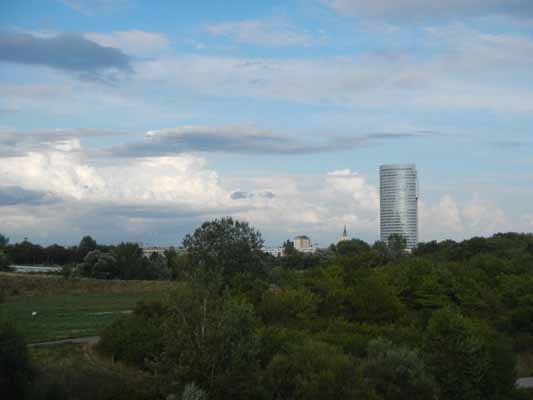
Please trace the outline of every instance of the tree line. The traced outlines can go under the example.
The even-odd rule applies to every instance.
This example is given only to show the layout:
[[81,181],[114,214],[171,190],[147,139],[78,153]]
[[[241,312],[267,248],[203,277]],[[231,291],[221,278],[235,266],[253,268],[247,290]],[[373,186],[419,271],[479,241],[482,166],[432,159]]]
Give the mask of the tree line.
[[[277,258],[264,253],[261,234],[245,222],[225,218],[205,223],[183,239],[184,253],[167,255],[168,278],[176,280],[175,289],[163,300],[138,304],[133,314],[119,318],[102,332],[98,350],[114,359],[142,369],[152,379],[146,399],[256,399],[481,400],[527,400],[528,394],[515,389],[517,355],[533,351],[533,234],[508,233],[458,242],[449,241],[422,243],[411,253],[406,253],[404,240],[398,237],[371,245],[356,239],[339,243],[314,254],[297,253],[287,242],[285,256]],[[116,263],[130,267],[117,269],[114,276],[127,280],[126,272],[132,265],[128,255],[136,252],[134,248],[126,244],[107,251],[91,249],[80,264],[79,271],[111,271],[106,265]]]

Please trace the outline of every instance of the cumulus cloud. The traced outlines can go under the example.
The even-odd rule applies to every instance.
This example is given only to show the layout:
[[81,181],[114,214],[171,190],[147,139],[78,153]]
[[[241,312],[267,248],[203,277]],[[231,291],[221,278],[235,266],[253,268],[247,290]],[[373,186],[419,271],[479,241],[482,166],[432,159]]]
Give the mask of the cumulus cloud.
[[452,195],[446,194],[435,205],[429,205],[423,202],[420,206],[420,218],[421,236],[422,240],[446,239],[450,238],[461,239],[477,236],[488,236],[498,232],[504,232],[515,229],[520,230],[521,224],[516,221],[513,224],[503,210],[489,200],[484,199],[478,194],[473,195],[470,199],[465,202],[460,203],[454,199]]
[[170,45],[170,41],[164,34],[158,33],[147,32],[139,30],[129,30],[127,31],[117,31],[107,34],[94,32],[83,34],[84,37],[104,47],[111,47],[122,51],[127,54],[141,56],[153,56],[169,50]]
[[118,72],[131,72],[130,57],[115,48],[105,47],[76,34],[62,34],[52,37],[39,37],[29,34],[16,34],[0,33],[0,61],[50,67],[74,73],[82,79],[95,80],[110,80],[115,79]]
[[533,17],[533,6],[530,0],[449,0],[445,1],[437,0],[375,0],[371,1],[361,0],[320,0],[323,4],[342,15],[366,17],[375,17],[413,22],[420,18],[450,18],[459,17],[482,16],[493,14],[508,14],[521,17]]
[[233,213],[238,217],[252,222],[267,232],[276,232],[278,236],[284,233],[288,237],[297,234],[305,233],[314,236],[314,240],[328,238],[333,241],[341,231],[345,223],[352,228],[354,233],[367,239],[377,236],[379,201],[377,190],[371,185],[363,175],[349,170],[343,170],[314,176],[277,176],[257,178],[252,181],[257,191],[269,192],[271,188],[275,188],[275,197],[239,196],[239,201],[252,207]]
[[[377,239],[379,226],[379,191],[364,174],[347,169],[336,170],[315,175],[295,175],[221,179],[216,171],[209,167],[206,159],[189,153],[121,159],[94,154],[82,145],[79,138],[45,135],[46,145],[22,148],[18,154],[0,157],[0,217],[4,228],[10,235],[23,237],[28,232],[39,232],[43,241],[58,237],[79,239],[83,234],[96,232],[107,240],[144,240],[157,243],[189,232],[202,221],[227,215],[248,221],[258,227],[272,244],[297,234],[308,234],[325,245],[336,240],[344,225],[348,226],[352,236],[371,241]],[[478,195],[465,202],[458,202],[449,193],[435,203],[420,203],[421,240],[452,238],[458,239],[478,235],[487,235],[520,227],[528,230],[527,216],[521,224],[513,221],[495,204]],[[17,139],[5,136],[7,142]]]
[[0,175],[4,176],[3,184],[16,185],[28,190],[49,192],[61,198],[96,203],[139,204],[150,203],[155,204],[170,203],[185,205],[200,204],[206,208],[217,206],[219,198],[224,198],[226,193],[219,188],[217,175],[213,172],[205,169],[205,160],[189,155],[170,157],[146,158],[117,165],[113,163],[100,164],[90,160],[77,139],[57,142],[49,148],[41,150],[32,150],[23,156],[9,157],[0,159]]
[[242,43],[276,47],[281,46],[310,45],[313,41],[310,35],[286,24],[265,20],[245,20],[241,21],[227,22],[210,25],[206,28],[211,35],[226,37],[238,43]]

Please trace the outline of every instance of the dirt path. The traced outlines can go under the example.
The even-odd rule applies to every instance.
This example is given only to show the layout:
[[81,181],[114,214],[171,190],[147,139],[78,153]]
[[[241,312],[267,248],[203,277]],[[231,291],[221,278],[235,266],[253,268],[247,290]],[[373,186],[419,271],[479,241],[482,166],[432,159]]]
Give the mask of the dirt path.
[[88,344],[93,345],[98,343],[100,339],[100,336],[89,336],[91,337],[86,337],[72,338],[53,341],[48,341],[28,344],[28,347],[33,347],[50,346],[66,344]]

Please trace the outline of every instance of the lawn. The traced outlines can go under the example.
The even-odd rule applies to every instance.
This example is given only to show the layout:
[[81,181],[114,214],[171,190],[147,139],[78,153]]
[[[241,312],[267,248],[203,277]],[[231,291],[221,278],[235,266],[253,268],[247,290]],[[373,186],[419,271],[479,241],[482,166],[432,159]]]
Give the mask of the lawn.
[[[171,288],[175,287],[175,283],[167,282],[115,281],[80,280],[73,282],[59,278],[28,276],[9,274],[8,278],[9,286],[3,281],[4,287],[17,288],[16,295],[8,295],[0,305],[0,313],[14,322],[25,336],[29,343],[67,338],[99,335],[100,330],[126,312],[131,311],[139,301],[161,299]],[[0,275],[0,280],[4,279],[8,275]]]
[[[161,298],[164,292],[134,294],[104,293],[67,294],[9,298],[6,303],[0,305],[0,310],[4,310],[7,317],[16,323],[20,330],[25,336],[28,342],[34,342],[67,338],[98,335],[101,329],[128,310],[132,310],[138,301]],[[34,317],[33,312],[37,313]]]

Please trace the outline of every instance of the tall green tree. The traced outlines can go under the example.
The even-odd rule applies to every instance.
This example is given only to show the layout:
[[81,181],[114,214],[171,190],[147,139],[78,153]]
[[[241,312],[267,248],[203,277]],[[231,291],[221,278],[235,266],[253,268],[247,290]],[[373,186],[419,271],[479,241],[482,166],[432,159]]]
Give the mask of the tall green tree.
[[115,247],[112,252],[115,260],[118,274],[117,278],[124,279],[142,279],[143,269],[144,266],[143,261],[143,253],[141,247],[135,243],[126,243],[122,242]]
[[170,317],[165,321],[163,334],[165,347],[156,366],[157,374],[164,377],[166,382],[175,382],[182,385],[193,382],[208,392],[210,399],[248,399],[257,397],[258,357],[260,346],[259,338],[256,333],[257,321],[253,308],[250,304],[210,294],[203,289],[184,287],[169,298],[167,304]]
[[88,253],[97,249],[97,244],[95,240],[90,236],[84,236],[81,240],[77,248],[77,253],[78,261],[83,261],[86,256]]
[[0,234],[0,249],[2,249],[6,247],[9,243],[9,238],[5,236],[2,234]]
[[248,223],[235,220],[231,218],[224,218],[204,223],[191,235],[187,235],[182,242],[190,260],[195,280],[211,287],[221,287],[228,283],[237,275],[253,276],[264,272],[264,262],[265,256],[262,250],[263,246],[263,240],[260,233],[251,227]]
[[448,400],[467,400],[504,399],[509,398],[513,392],[514,376],[514,357],[511,349],[501,337],[495,334],[485,325],[467,318],[450,309],[436,311],[429,322],[426,334],[425,347],[429,366],[439,386],[441,396]]
[[436,399],[437,392],[434,380],[427,369],[421,356],[418,351],[402,347],[395,346],[389,341],[382,339],[375,339],[370,342],[367,349],[367,355],[360,368],[366,384],[373,393],[386,400],[401,400],[405,399],[416,400],[427,400]]

